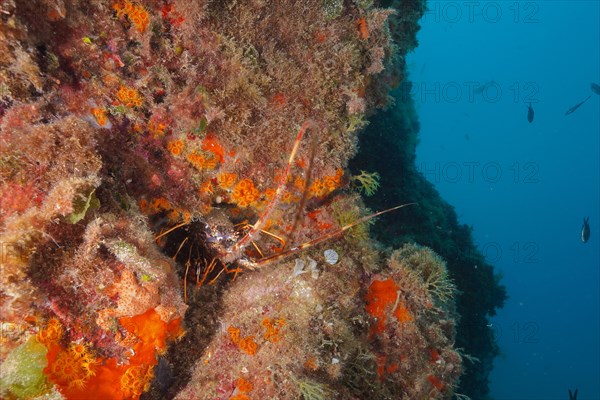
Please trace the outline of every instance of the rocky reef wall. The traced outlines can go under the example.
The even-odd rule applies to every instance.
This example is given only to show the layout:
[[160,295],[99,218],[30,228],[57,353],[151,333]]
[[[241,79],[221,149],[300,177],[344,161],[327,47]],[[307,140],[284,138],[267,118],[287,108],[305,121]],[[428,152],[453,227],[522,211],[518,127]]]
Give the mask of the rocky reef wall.
[[489,325],[489,317],[495,315],[496,310],[502,307],[507,296],[506,289],[500,282],[500,277],[475,246],[471,234],[473,228],[459,223],[453,207],[442,199],[431,183],[415,167],[416,146],[418,142],[419,123],[410,94],[411,88],[409,81],[405,81],[393,94],[395,101],[394,106],[372,118],[359,143],[361,151],[350,163],[351,169],[357,171],[364,169],[378,172],[381,177],[381,185],[386,188],[386,196],[373,196],[365,199],[365,204],[373,209],[381,209],[400,202],[415,202],[417,206],[403,209],[393,215],[384,215],[372,231],[373,237],[391,248],[414,242],[430,247],[446,261],[449,273],[458,290],[457,298],[457,311],[460,316],[457,326],[456,346],[471,356],[460,382],[459,391],[475,399],[485,399],[489,391],[488,376],[492,368],[492,363],[499,351],[493,332]]
[[1,246],[0,317],[2,328],[0,394],[3,398],[108,399],[165,398],[197,399],[327,398],[404,399],[453,397],[463,370],[463,357],[456,347],[456,291],[443,260],[427,248],[412,243],[385,250],[369,238],[368,224],[356,224],[368,214],[359,193],[374,193],[379,185],[376,173],[351,174],[346,163],[356,153],[358,136],[368,117],[390,104],[389,91],[404,80],[404,55],[414,45],[423,3],[419,1],[378,4],[368,0],[260,1],[77,1],[42,0],[0,2],[0,242]]

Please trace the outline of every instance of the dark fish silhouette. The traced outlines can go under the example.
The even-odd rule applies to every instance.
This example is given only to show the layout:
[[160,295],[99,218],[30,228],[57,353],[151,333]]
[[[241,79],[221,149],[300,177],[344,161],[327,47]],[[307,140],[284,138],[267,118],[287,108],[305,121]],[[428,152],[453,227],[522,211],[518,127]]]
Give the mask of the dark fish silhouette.
[[577,396],[578,392],[577,388],[573,393],[569,388],[569,400],[577,400]]
[[581,239],[583,243],[585,243],[589,240],[590,236],[590,234],[589,217],[585,217],[584,220],[581,232]]
[[529,103],[527,117],[528,122],[531,123],[533,122],[534,118],[534,111],[531,105],[531,103]]
[[590,87],[592,91],[592,92],[598,95],[600,95],[600,85],[593,83],[592,84],[591,82]]
[[590,94],[586,99],[579,103],[574,106],[573,106],[566,111],[565,115],[568,115],[572,113],[578,108],[586,102],[591,96]]

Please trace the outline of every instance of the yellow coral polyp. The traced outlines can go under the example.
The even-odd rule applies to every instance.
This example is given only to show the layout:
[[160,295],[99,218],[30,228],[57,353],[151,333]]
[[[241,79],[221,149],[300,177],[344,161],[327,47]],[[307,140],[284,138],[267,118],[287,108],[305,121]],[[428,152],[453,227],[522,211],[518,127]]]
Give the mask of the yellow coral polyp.
[[160,198],[154,198],[151,203],[152,211],[156,212],[166,210],[171,208],[171,204],[170,203],[167,199],[163,197],[158,197]]
[[145,214],[149,212],[149,208],[148,201],[145,199],[140,199],[138,203],[139,207],[141,212]]
[[336,189],[339,183],[339,182],[336,181],[335,177],[328,176],[324,178],[324,186],[328,189],[326,190],[332,191]]
[[271,188],[267,188],[263,194],[265,199],[265,201],[271,201],[274,197],[276,193],[276,190]]
[[291,192],[288,191],[284,192],[281,198],[281,202],[283,203],[290,204],[295,203],[300,200],[299,199],[298,196],[293,195]]
[[88,379],[95,375],[95,369],[96,359],[89,353],[87,345],[82,344],[71,344],[68,349],[60,349],[55,358],[50,357],[48,366],[46,372],[49,379],[60,387],[68,389],[80,389],[84,387]]
[[235,395],[229,398],[229,400],[250,400],[250,397],[245,394],[251,391],[252,391],[253,387],[252,383],[249,381],[243,378],[239,378],[236,382],[236,388],[239,393],[235,394]]
[[228,400],[250,400],[250,397],[242,393],[240,393],[230,397],[230,399]]
[[232,340],[233,343],[238,344],[240,339],[240,329],[236,327],[232,326],[230,326],[227,330],[231,340]]
[[243,378],[239,378],[236,383],[236,387],[240,392],[245,393],[252,391],[253,387],[252,383],[249,381]]
[[257,344],[254,340],[254,336],[249,336],[244,338],[239,341],[238,345],[240,349],[241,350],[249,355],[253,355],[257,352],[258,346]]
[[236,189],[243,190],[249,189],[249,188],[253,187],[253,182],[249,179],[242,179],[244,180],[240,181],[236,187]]
[[254,336],[248,336],[241,339],[241,333],[240,329],[234,326],[229,326],[227,331],[232,342],[237,345],[239,349],[250,355],[254,355],[256,353],[258,346],[254,340]]
[[47,324],[45,328],[40,331],[36,336],[37,341],[42,344],[46,345],[47,347],[58,342],[62,337],[63,330],[60,322],[56,319],[50,319]]
[[152,367],[147,364],[133,366],[128,368],[122,376],[120,382],[122,391],[130,397],[137,398],[144,392],[149,389],[150,383],[154,375]]
[[167,144],[167,148],[174,156],[178,156],[182,153],[184,144],[182,140],[180,139],[178,140],[172,141]]
[[296,177],[294,180],[294,187],[299,190],[301,191],[304,190],[305,182],[305,180],[301,177]]
[[256,203],[260,196],[258,189],[254,185],[253,181],[246,178],[239,182],[235,187],[232,196],[232,201],[242,208],[247,207]]
[[149,16],[147,11],[141,6],[136,6],[133,12],[129,16],[130,19],[135,26],[139,33],[144,33],[147,28],[149,24]]
[[148,126],[148,130],[151,135],[155,138],[160,138],[164,136],[167,125],[163,123],[153,119],[149,121]]
[[189,211],[182,209],[176,208],[178,209],[172,209],[168,211],[167,216],[167,217],[170,221],[175,223],[183,221],[184,222],[189,222],[191,219],[191,214]]
[[133,12],[134,8],[134,6],[130,1],[124,0],[126,1],[117,1],[113,4],[113,8],[116,12],[118,17],[120,18],[127,15],[132,12]]
[[180,220],[181,214],[176,210],[172,210],[168,212],[167,217],[171,222],[176,222]]
[[124,86],[121,86],[117,92],[117,99],[123,104],[128,107],[139,107],[142,105],[143,99],[139,92],[136,89]]
[[321,179],[315,179],[309,190],[309,195],[316,197],[322,197],[332,192],[341,186],[341,179],[343,175],[343,171],[339,168],[334,175],[330,175],[326,176]]
[[233,187],[237,179],[237,175],[233,173],[220,173],[218,177],[218,182],[219,186],[223,189],[229,189]]
[[99,126],[104,126],[108,123],[108,119],[105,112],[102,108],[91,108],[91,113],[94,117]]
[[202,195],[210,195],[214,193],[212,181],[210,180],[205,180],[207,181],[202,182],[198,190],[201,196]]
[[75,357],[83,357],[86,353],[87,355],[87,347],[85,344],[81,343],[79,344],[74,344],[69,347],[69,350],[71,354]]
[[328,193],[327,192],[325,185],[322,179],[315,179],[313,183],[311,185],[309,190],[309,194],[313,197],[321,197]]
[[261,325],[266,328],[266,333],[265,331],[264,338],[268,341],[273,343],[277,343],[280,339],[280,331],[284,324],[285,326],[285,318],[280,318],[275,320],[271,320],[268,318],[262,319]]
[[121,18],[127,16],[132,23],[140,33],[144,33],[149,24],[149,15],[143,6],[135,4],[127,0],[122,1],[118,1],[113,4],[113,9],[117,12],[117,17]]
[[206,157],[195,152],[191,152],[187,157],[188,161],[197,169],[202,171],[203,170],[212,170],[216,168],[217,164],[217,160],[213,157]]

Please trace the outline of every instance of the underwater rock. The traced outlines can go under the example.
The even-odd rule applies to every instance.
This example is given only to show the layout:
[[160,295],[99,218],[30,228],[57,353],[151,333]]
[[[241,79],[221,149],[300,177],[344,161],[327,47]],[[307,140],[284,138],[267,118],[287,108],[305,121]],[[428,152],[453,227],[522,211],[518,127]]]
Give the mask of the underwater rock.
[[[390,398],[392,393],[450,399],[462,369],[460,356],[453,347],[455,320],[452,297],[431,294],[432,282],[401,264],[415,254],[396,252],[388,262],[370,238],[367,225],[353,227],[340,239],[340,229],[368,214],[356,190],[377,196],[378,173],[364,173],[357,188],[345,167],[357,150],[358,135],[368,117],[392,102],[388,92],[403,80],[405,52],[416,44],[415,33],[425,5],[420,1],[390,3],[396,10],[368,1],[349,2],[316,0],[247,2],[127,1],[62,2],[63,1],[3,2],[0,47],[0,234],[2,273],[0,280],[0,323],[15,329],[2,338],[2,397],[15,399],[38,395],[54,398],[266,398],[329,397]],[[325,237],[340,259],[333,263],[315,243]],[[422,248],[413,251],[439,267],[441,261]],[[398,353],[412,342],[409,358]],[[293,272],[298,258],[303,268]],[[34,361],[26,372],[24,361]]]
[[351,170],[357,172],[361,170],[376,170],[380,174],[382,187],[387,188],[385,196],[375,196],[363,199],[370,209],[384,209],[400,202],[416,202],[418,206],[405,208],[392,215],[384,215],[371,230],[373,236],[386,246],[398,248],[407,243],[416,243],[429,247],[447,262],[448,273],[458,290],[455,296],[460,319],[457,324],[456,347],[462,348],[469,357],[479,360],[474,367],[466,368],[461,378],[457,392],[473,398],[485,398],[489,392],[488,377],[493,365],[493,359],[500,353],[489,323],[489,317],[495,315],[496,310],[502,307],[507,295],[498,275],[477,249],[471,235],[471,227],[460,224],[453,207],[443,200],[432,184],[415,167],[416,146],[418,141],[419,123],[413,101],[409,95],[412,86],[408,82],[393,93],[396,100],[395,105],[374,118],[361,136],[359,145],[362,150],[350,163]]

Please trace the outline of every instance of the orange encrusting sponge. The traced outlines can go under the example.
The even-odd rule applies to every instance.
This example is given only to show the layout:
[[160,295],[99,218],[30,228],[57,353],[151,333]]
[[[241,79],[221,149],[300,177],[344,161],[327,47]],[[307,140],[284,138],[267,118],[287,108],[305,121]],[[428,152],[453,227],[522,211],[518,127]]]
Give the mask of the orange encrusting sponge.
[[377,323],[375,327],[373,327],[372,333],[382,333],[385,327],[386,315],[386,306],[394,304],[398,295],[398,287],[392,279],[387,279],[382,281],[376,279],[370,286],[366,298],[367,304],[365,307],[366,311],[371,315],[377,318]]
[[[168,323],[161,320],[159,315],[153,308],[137,316],[119,318],[119,322],[135,342],[131,349],[133,354],[126,362],[119,363],[113,358],[104,359],[93,357],[86,344],[71,344],[67,350],[55,340],[48,340],[44,341],[49,350],[47,354],[48,365],[44,371],[51,382],[55,384],[66,399],[106,400],[113,399],[138,399],[141,394],[148,389],[150,382],[153,377],[153,368],[157,363],[156,355],[163,353],[166,349],[167,340],[181,337],[184,332],[181,326],[181,318],[175,319]],[[53,322],[46,330],[50,329],[50,334],[58,330]]]
[[403,300],[398,302],[398,295],[399,288],[391,278],[385,280],[377,280],[373,281],[368,290],[366,298],[367,304],[365,308],[368,314],[377,318],[377,323],[371,330],[371,334],[379,334],[384,331],[386,320],[386,308],[390,305],[395,306],[393,314],[401,324],[412,321],[413,317]]

